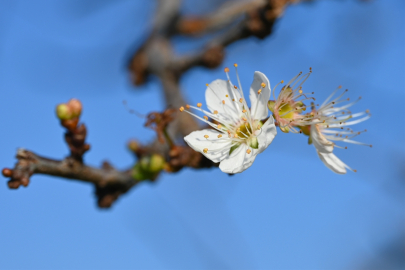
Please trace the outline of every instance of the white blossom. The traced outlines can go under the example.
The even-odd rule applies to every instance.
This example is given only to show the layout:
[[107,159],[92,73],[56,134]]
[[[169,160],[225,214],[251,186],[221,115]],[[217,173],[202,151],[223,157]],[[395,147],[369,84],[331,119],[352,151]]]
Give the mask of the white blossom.
[[342,87],[339,87],[331,94],[316,111],[314,107],[312,113],[313,119],[313,123],[310,127],[310,141],[315,147],[318,155],[325,165],[334,172],[340,174],[345,174],[347,169],[357,172],[337,158],[333,151],[335,147],[347,149],[347,147],[343,147],[336,144],[336,142],[341,142],[371,146],[371,145],[366,144],[351,140],[355,137],[366,131],[357,132],[347,127],[362,122],[370,118],[369,110],[353,114],[347,109],[358,102],[360,98],[356,101],[340,106],[335,105],[349,101],[349,99],[341,99],[347,90],[346,90],[336,98],[332,99],[335,94]]
[[[277,132],[274,124],[274,120],[272,116],[268,117],[268,112],[267,103],[270,97],[270,84],[267,78],[263,73],[256,71],[250,89],[249,97],[251,105],[250,109],[247,103],[242,90],[238,73],[237,78],[239,87],[232,84],[228,76],[229,69],[226,68],[225,71],[228,77],[227,81],[218,79],[207,85],[206,94],[205,94],[208,111],[201,109],[202,104],[198,102],[197,107],[186,105],[186,109],[182,106],[179,111],[185,111],[200,119],[212,127],[212,129],[206,129],[193,132],[184,138],[187,144],[196,151],[200,152],[206,157],[216,163],[220,162],[219,168],[224,172],[233,174],[242,172],[251,166],[257,155],[266,149],[273,140]],[[203,118],[195,114],[188,109],[200,110],[204,114]]]

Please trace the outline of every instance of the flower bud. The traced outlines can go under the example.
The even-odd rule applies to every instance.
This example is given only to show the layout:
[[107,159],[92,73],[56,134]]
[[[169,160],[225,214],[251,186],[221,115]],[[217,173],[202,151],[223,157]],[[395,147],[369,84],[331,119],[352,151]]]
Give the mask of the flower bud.
[[82,105],[80,101],[77,99],[71,99],[67,104],[67,105],[70,109],[72,113],[72,117],[79,117],[81,113],[82,109]]
[[57,117],[61,120],[67,120],[72,118],[72,113],[70,107],[63,103],[61,104],[60,104],[56,107],[56,111]]
[[165,162],[165,160],[161,155],[155,154],[151,156],[149,165],[149,169],[152,173],[156,173],[160,171],[164,168]]

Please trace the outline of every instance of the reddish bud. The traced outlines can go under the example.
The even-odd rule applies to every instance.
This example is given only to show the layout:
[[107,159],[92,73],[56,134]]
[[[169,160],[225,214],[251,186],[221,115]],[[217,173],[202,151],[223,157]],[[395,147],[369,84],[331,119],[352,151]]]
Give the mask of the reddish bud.
[[81,113],[82,109],[82,105],[80,101],[77,99],[71,99],[67,104],[67,105],[70,109],[72,113],[72,117],[79,117]]
[[3,176],[6,177],[11,177],[13,172],[12,170],[8,168],[4,168],[2,171]]
[[20,182],[16,180],[10,180],[9,182],[8,180],[8,184],[7,182],[9,188],[12,189],[18,189],[20,185]]
[[25,177],[23,177],[22,179],[21,177],[20,183],[21,181],[21,185],[24,185],[22,186],[27,187],[29,183],[29,178]]

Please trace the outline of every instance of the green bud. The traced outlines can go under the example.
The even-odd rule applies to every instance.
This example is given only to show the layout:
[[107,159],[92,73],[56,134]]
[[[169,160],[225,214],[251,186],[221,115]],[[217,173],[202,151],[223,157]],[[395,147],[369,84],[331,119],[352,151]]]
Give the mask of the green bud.
[[309,145],[312,144],[312,137],[309,137],[308,139],[308,143]]
[[67,120],[72,118],[72,114],[70,108],[65,104],[60,104],[56,107],[56,111],[57,117],[61,120]]
[[275,101],[269,100],[267,105],[269,109],[273,114],[274,112]]
[[161,155],[155,154],[151,156],[149,164],[149,169],[152,173],[156,173],[161,171],[163,168],[165,164],[165,160]]

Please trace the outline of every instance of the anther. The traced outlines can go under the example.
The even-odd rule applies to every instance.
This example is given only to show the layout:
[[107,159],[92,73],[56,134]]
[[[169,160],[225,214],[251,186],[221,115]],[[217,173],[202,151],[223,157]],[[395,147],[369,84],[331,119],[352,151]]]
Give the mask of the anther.
[[370,111],[368,109],[364,112],[369,113]]
[[234,66],[235,67],[239,66],[235,63]]
[[204,148],[203,151],[205,153],[209,152],[208,151],[208,148]]
[[209,85],[207,82],[206,86],[208,87]]
[[284,80],[281,80],[281,83],[284,83]]
[[182,112],[184,111],[184,107],[183,106],[178,109]]
[[245,109],[241,111],[244,113],[246,113],[248,111]]
[[234,89],[237,89],[237,87],[238,86],[234,85]]
[[222,103],[225,104],[225,100],[222,100]]
[[223,127],[221,126],[223,125],[219,124],[217,126],[218,129],[221,129]]
[[234,137],[235,138],[239,137],[238,136],[235,132]]
[[258,94],[261,94],[262,90],[260,88],[258,91]]
[[199,107],[199,109],[202,105],[202,103],[197,103],[197,107]]
[[240,98],[239,101],[241,104],[243,102],[243,98]]
[[218,111],[216,110],[214,110],[213,114],[218,114]]
[[262,88],[266,87],[266,84],[262,82],[261,85]]
[[356,173],[357,171],[358,170],[354,170],[352,171]]
[[224,96],[228,97],[230,96],[226,95]]
[[206,116],[202,117],[206,120],[208,120],[208,117]]
[[229,68],[227,67],[225,68],[224,69],[225,72],[229,72]]
[[246,122],[248,120],[244,117],[242,117],[242,120]]
[[205,137],[206,139],[210,137],[208,135],[204,135],[204,139]]
[[219,133],[218,138],[221,138],[223,136],[220,134]]
[[251,153],[251,150],[249,149],[247,149],[246,153],[249,154]]
[[346,145],[345,149],[349,148],[347,147]]
[[186,105],[186,108],[189,109],[190,109],[190,105]]
[[303,90],[300,89],[299,92],[301,95],[303,92]]

